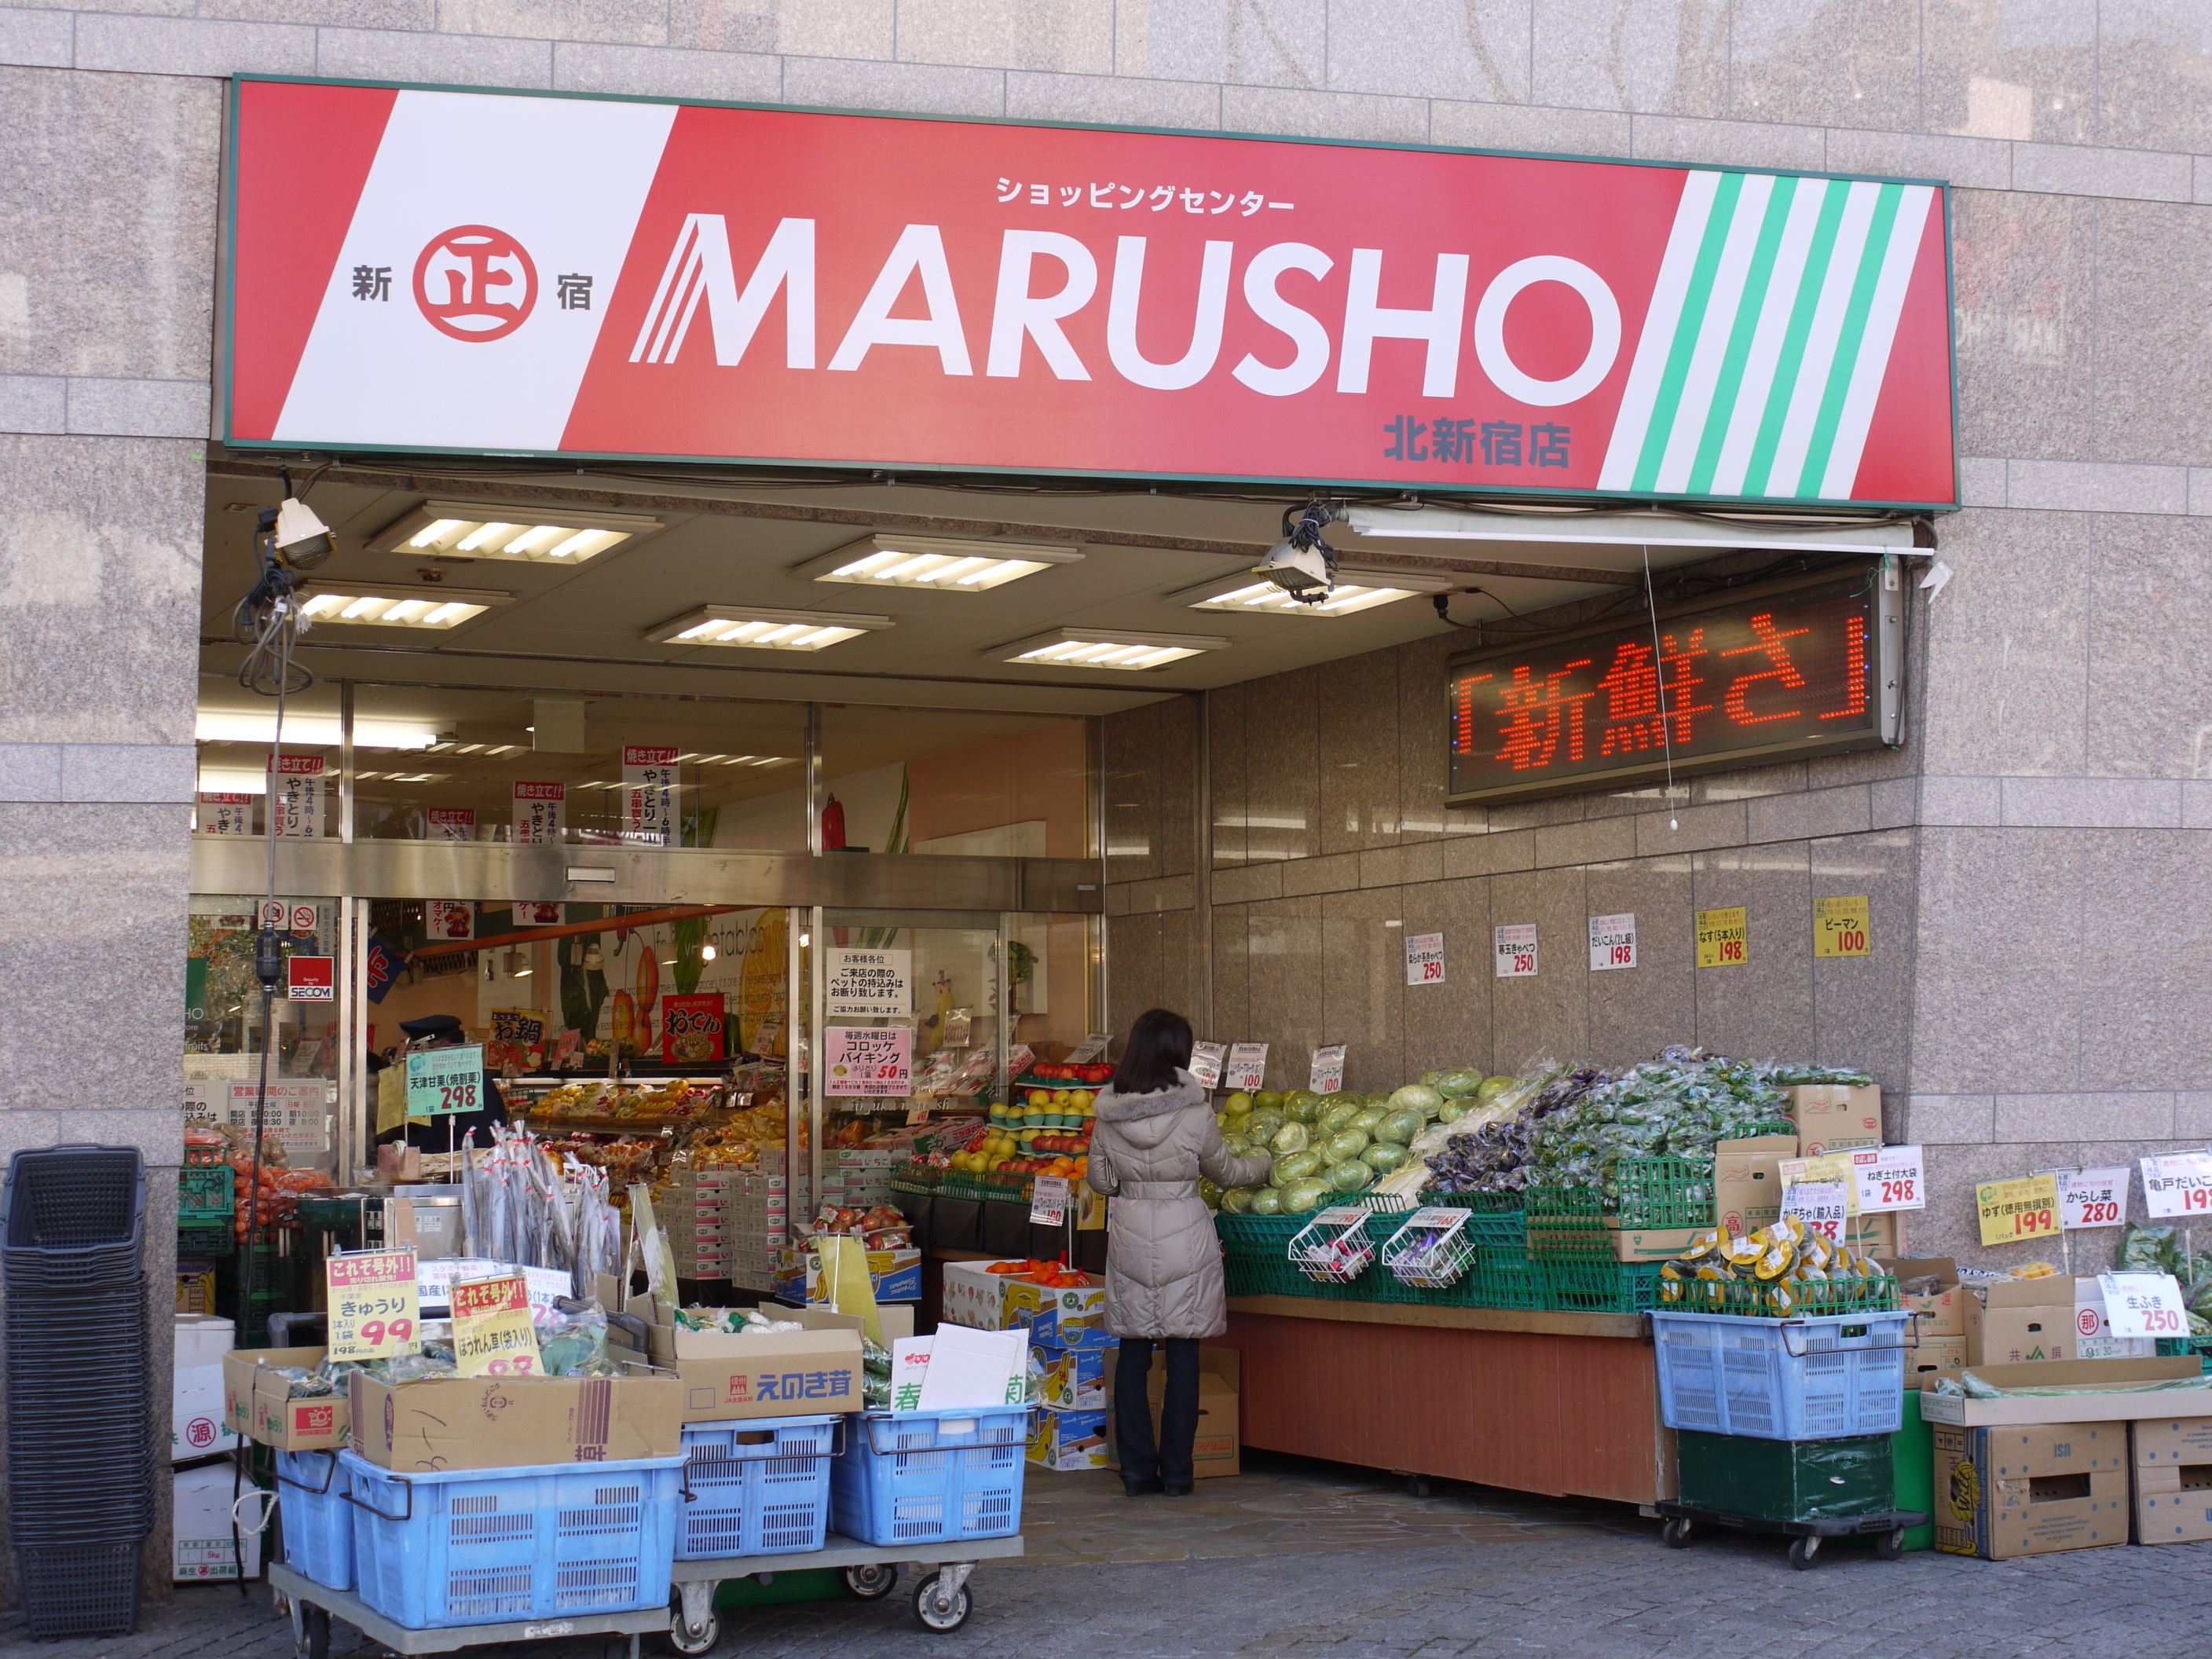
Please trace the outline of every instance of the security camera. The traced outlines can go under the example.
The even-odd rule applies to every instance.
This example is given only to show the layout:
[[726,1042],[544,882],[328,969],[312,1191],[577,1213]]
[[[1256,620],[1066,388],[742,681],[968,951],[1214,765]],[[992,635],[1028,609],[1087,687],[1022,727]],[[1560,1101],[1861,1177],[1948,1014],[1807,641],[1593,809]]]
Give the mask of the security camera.
[[269,527],[274,559],[289,569],[303,572],[319,567],[334,550],[333,534],[311,509],[295,496],[289,495],[276,510]]
[[1302,603],[1319,604],[1333,592],[1336,579],[1336,562],[1334,552],[1322,538],[1322,530],[1336,516],[1325,503],[1310,502],[1293,526],[1285,514],[1285,536],[1254,569]]

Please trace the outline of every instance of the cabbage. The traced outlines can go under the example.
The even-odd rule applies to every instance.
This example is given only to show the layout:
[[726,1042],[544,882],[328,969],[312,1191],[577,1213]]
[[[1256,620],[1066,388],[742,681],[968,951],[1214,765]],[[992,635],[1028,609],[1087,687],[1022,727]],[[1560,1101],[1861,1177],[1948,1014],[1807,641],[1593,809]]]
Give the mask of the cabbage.
[[1247,1213],[1254,1196],[1254,1189],[1248,1188],[1232,1188],[1221,1193],[1220,1208],[1224,1212],[1234,1214]]
[[1334,1193],[1346,1194],[1358,1192],[1368,1187],[1374,1180],[1376,1170],[1364,1162],[1356,1158],[1334,1164],[1328,1170],[1326,1177],[1328,1187]]
[[1292,1092],[1285,1097],[1284,1109],[1288,1117],[1299,1122],[1310,1124],[1315,1121],[1320,1113],[1322,1097],[1310,1090],[1299,1090]]
[[1269,1177],[1269,1185],[1278,1188],[1284,1188],[1298,1180],[1319,1173],[1325,1166],[1327,1161],[1321,1152],[1310,1148],[1285,1155],[1277,1160]]
[[1242,1115],[1253,1110],[1253,1100],[1249,1093],[1240,1091],[1230,1095],[1225,1103],[1225,1113],[1230,1115]]
[[1266,1111],[1272,1110],[1279,1112],[1283,1106],[1285,1097],[1281,1093],[1271,1091],[1261,1091],[1255,1096],[1254,1103],[1256,1110]]
[[1279,1213],[1286,1214],[1305,1214],[1317,1207],[1332,1189],[1328,1182],[1318,1176],[1310,1176],[1297,1181],[1281,1191]]
[[1280,1110],[1255,1110],[1246,1119],[1241,1133],[1255,1145],[1265,1145],[1286,1121]]
[[1408,1145],[1425,1127],[1425,1119],[1419,1109],[1411,1107],[1406,1107],[1389,1112],[1376,1127],[1373,1134],[1377,1140]]
[[1328,1164],[1332,1165],[1358,1157],[1370,1143],[1370,1136],[1361,1128],[1347,1127],[1329,1137],[1324,1149]]
[[1425,1118],[1433,1117],[1440,1109],[1444,1097],[1437,1090],[1419,1085],[1412,1085],[1401,1088],[1389,1097],[1389,1104],[1392,1110],[1412,1109],[1420,1112]]
[[1200,1196],[1210,1210],[1218,1209],[1220,1203],[1223,1189],[1209,1179],[1201,1176],[1197,1184]]
[[1474,1092],[1479,1103],[1487,1104],[1509,1090],[1515,1086],[1516,1079],[1507,1077],[1491,1077],[1486,1079]]
[[1333,1133],[1350,1124],[1363,1109],[1357,1102],[1347,1102],[1328,1109],[1320,1118],[1317,1127],[1325,1134]]
[[1243,1135],[1233,1132],[1223,1133],[1223,1143],[1224,1151],[1231,1155],[1241,1157],[1249,1153],[1251,1150],[1250,1145]]
[[1434,1087],[1438,1085],[1439,1080],[1445,1073],[1441,1069],[1431,1069],[1423,1074],[1420,1082],[1422,1085]]
[[1438,1121],[1444,1123],[1455,1122],[1467,1115],[1470,1105],[1467,1099],[1446,1097],[1438,1115]]
[[1379,1173],[1386,1174],[1401,1168],[1413,1156],[1406,1146],[1386,1141],[1380,1141],[1364,1150],[1360,1156],[1363,1162]]
[[1484,1080],[1486,1075],[1478,1068],[1456,1068],[1439,1075],[1434,1074],[1424,1078],[1423,1082],[1437,1089],[1439,1093],[1447,1097],[1474,1096]]
[[1348,1127],[1367,1132],[1371,1135],[1372,1131],[1391,1109],[1387,1106],[1369,1106],[1355,1115]]
[[1298,1152],[1306,1149],[1311,1136],[1307,1124],[1293,1121],[1283,1124],[1269,1139],[1268,1146],[1278,1155]]
[[1273,1188],[1261,1188],[1253,1194],[1249,1212],[1254,1215],[1277,1215],[1281,1210],[1281,1194]]

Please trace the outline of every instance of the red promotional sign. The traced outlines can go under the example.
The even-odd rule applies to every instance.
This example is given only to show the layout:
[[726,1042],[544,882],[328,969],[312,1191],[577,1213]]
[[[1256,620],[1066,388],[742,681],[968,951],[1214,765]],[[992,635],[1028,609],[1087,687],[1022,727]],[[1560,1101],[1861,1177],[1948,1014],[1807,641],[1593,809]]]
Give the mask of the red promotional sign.
[[328,1002],[334,1000],[335,960],[332,957],[291,955],[286,958],[287,976],[285,995],[289,1000]]
[[672,1064],[720,1063],[726,1059],[724,994],[672,994],[662,999],[664,1061]]
[[[247,80],[238,82],[228,441],[247,446],[451,449],[981,471],[1256,479],[1457,490],[1951,505],[1954,501],[1944,190],[1915,183],[1250,138]],[[424,399],[422,386],[466,382],[469,398]]]

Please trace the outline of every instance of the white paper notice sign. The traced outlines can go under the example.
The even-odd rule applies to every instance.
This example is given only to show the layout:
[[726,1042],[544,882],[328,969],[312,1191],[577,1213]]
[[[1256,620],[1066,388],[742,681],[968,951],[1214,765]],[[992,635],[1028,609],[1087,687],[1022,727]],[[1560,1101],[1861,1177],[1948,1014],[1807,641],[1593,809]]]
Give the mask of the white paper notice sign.
[[833,947],[827,952],[825,990],[827,1016],[836,1018],[904,1018],[912,1016],[911,951]]
[[429,940],[465,940],[475,937],[475,908],[471,902],[464,901],[426,900],[423,906],[425,936]]
[[1030,1220],[1034,1224],[1056,1227],[1063,1224],[1069,1198],[1069,1182],[1064,1177],[1039,1175],[1035,1177]]
[[1493,929],[1496,961],[1495,973],[1498,977],[1535,976],[1538,972],[1537,928],[1535,923],[1498,926]]
[[2212,1153],[2199,1152],[2142,1158],[2140,1161],[2146,1194],[2148,1213],[2151,1218],[2188,1217],[2212,1213]]
[[[289,1154],[319,1155],[329,1151],[328,1121],[331,1086],[319,1080],[270,1082],[263,1116],[263,1135],[281,1144]],[[261,1090],[258,1080],[252,1082],[232,1082],[228,1085],[225,1118],[229,1127],[248,1129],[253,1125],[256,1099]]]
[[319,837],[323,834],[322,821],[325,761],[322,756],[285,754],[273,757],[277,774],[272,780],[268,799],[276,836],[287,837]]
[[1407,981],[1407,986],[1442,985],[1446,982],[1444,935],[1440,933],[1407,935],[1405,940]]
[[2188,1334],[2187,1310],[2178,1282],[2172,1274],[2136,1272],[2100,1273],[2098,1279],[2113,1337],[2120,1339],[2185,1337]]
[[1914,1145],[1859,1149],[1851,1152],[1859,1213],[1878,1213],[1926,1207],[1922,1147]]
[[251,836],[253,833],[253,795],[248,793],[200,792],[198,795],[197,830],[201,835]]
[[1235,1043],[1231,1046],[1223,1081],[1225,1087],[1238,1091],[1255,1091],[1263,1088],[1267,1043]]
[[1846,1217],[1848,1196],[1844,1184],[1839,1182],[1800,1182],[1784,1189],[1780,1207],[1782,1215],[1797,1217],[1809,1231],[1816,1231],[1832,1242],[1840,1242]]
[[562,839],[565,825],[565,784],[560,782],[517,781],[513,784],[514,841],[518,843],[558,842]]
[[2075,1230],[2122,1225],[2125,1218],[2130,1172],[2124,1165],[2057,1172],[2062,1228]]
[[1589,916],[1589,969],[1592,972],[1613,969],[1632,969],[1637,965],[1636,919],[1633,912]]
[[676,845],[678,804],[678,748],[626,744],[623,750],[623,783],[626,804],[624,841],[635,844],[668,846]]
[[1316,1048],[1310,1052],[1309,1090],[1315,1093],[1328,1094],[1335,1093],[1342,1089],[1346,1064],[1346,1045],[1339,1044]]
[[1192,1056],[1188,1069],[1195,1080],[1204,1088],[1211,1091],[1220,1085],[1226,1051],[1224,1045],[1201,1042],[1194,1043]]

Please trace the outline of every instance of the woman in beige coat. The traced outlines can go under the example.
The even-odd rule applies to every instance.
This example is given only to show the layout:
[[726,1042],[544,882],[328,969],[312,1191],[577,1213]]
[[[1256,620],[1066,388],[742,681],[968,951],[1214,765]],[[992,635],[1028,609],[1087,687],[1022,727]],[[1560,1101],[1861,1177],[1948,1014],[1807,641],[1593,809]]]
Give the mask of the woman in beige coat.
[[[1094,1191],[1110,1198],[1106,1291],[1107,1328],[1121,1340],[1115,1373],[1115,1414],[1122,1476],[1128,1494],[1188,1495],[1193,1487],[1193,1446],[1198,1421],[1199,1343],[1227,1328],[1220,1246],[1196,1183],[1201,1174],[1225,1188],[1264,1182],[1273,1164],[1267,1153],[1233,1157],[1224,1146],[1206,1091],[1188,1072],[1194,1036],[1188,1022],[1172,1012],[1154,1008],[1136,1018],[1112,1084],[1098,1095],[1086,1180]],[[1155,1341],[1166,1345],[1166,1376],[1158,1443],[1155,1447],[1146,1386]]]

